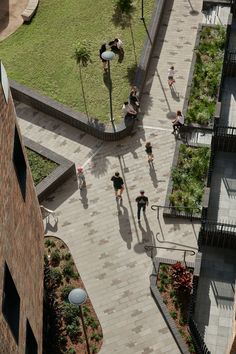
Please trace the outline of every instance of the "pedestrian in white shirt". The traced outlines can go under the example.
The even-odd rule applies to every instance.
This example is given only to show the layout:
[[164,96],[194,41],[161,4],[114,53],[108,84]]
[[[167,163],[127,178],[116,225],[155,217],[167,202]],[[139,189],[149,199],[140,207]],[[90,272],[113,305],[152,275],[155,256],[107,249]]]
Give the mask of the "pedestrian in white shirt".
[[178,129],[180,127],[184,125],[184,117],[181,112],[182,111],[177,111],[176,116],[176,117],[172,122],[173,126],[173,130],[172,134],[176,134],[175,133]]
[[168,70],[168,83],[169,87],[172,87],[173,83],[175,83],[174,76],[175,73],[174,66],[171,66]]

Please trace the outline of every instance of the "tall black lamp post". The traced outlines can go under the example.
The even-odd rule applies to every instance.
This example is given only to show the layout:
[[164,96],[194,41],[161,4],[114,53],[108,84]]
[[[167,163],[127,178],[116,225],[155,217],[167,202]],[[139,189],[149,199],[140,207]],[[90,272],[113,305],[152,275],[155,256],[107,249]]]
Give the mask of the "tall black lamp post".
[[109,91],[110,109],[110,120],[112,124],[114,130],[115,132],[114,120],[113,115],[112,98],[112,90],[111,77],[110,66],[110,62],[114,57],[115,56],[114,52],[110,51],[106,51],[101,54],[102,58],[108,62],[108,68],[109,86]]
[[143,22],[144,18],[144,0],[141,0],[141,16],[140,18]]
[[84,290],[80,288],[75,288],[77,289],[74,289],[69,293],[68,298],[69,302],[74,305],[79,307],[80,308],[82,324],[85,337],[86,341],[87,349],[87,353],[90,354],[90,350],[89,345],[87,334],[84,322],[82,307],[82,305],[86,302],[87,298],[87,294]]

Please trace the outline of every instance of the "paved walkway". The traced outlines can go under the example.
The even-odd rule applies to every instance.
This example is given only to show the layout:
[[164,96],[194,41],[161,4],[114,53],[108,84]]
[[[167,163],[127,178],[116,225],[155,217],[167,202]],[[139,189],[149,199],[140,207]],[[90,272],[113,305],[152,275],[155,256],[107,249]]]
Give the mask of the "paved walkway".
[[[201,1],[190,1],[195,10],[194,16],[190,14],[191,8],[188,1],[184,0],[172,1],[168,0],[160,32],[156,44],[147,79],[147,86],[141,104],[143,108],[143,123],[138,124],[135,134],[117,143],[100,141],[20,103],[16,107],[22,133],[32,139],[78,164],[82,164],[86,170],[87,191],[79,191],[77,181],[72,178],[65,183],[45,202],[45,206],[56,210],[59,220],[58,225],[47,225],[46,233],[60,237],[68,244],[103,328],[104,342],[101,354],[122,353],[132,354],[165,353],[178,354],[179,350],[150,294],[149,285],[149,276],[153,270],[150,255],[145,253],[144,246],[152,244],[167,247],[196,249],[199,224],[177,219],[157,220],[155,212],[148,209],[146,219],[142,219],[141,226],[137,224],[135,198],[143,187],[152,204],[164,204],[176,140],[171,133],[171,118],[176,110],[182,108],[198,24],[201,20]],[[110,180],[115,170],[121,171],[125,181],[125,189],[123,205],[117,205]],[[146,158],[144,143],[147,139],[153,143],[155,158],[155,169],[149,170]],[[171,64],[177,68],[176,89],[179,93],[170,92],[167,83],[167,69]],[[158,256],[181,260],[183,255],[176,251],[158,250]],[[193,261],[191,257],[187,259]]]

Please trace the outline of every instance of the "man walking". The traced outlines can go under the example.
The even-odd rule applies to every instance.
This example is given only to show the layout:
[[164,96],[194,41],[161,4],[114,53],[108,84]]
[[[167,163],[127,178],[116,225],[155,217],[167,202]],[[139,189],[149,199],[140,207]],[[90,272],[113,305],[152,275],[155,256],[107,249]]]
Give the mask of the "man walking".
[[122,195],[124,188],[124,183],[122,177],[121,178],[119,172],[115,172],[115,174],[116,175],[112,176],[111,181],[113,182],[113,186],[115,191],[115,194],[116,198],[120,198],[122,201]]
[[137,211],[138,222],[140,222],[140,217],[141,209],[143,210],[143,214],[144,212],[145,214],[146,206],[148,206],[148,198],[143,194],[145,194],[144,190],[140,190],[140,195],[136,198],[137,206],[138,210]]

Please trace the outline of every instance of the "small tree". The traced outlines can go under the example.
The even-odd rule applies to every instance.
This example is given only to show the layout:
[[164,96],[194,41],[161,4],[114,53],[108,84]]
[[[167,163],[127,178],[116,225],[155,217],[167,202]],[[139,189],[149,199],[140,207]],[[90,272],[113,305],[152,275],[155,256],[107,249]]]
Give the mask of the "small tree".
[[76,62],[79,66],[80,77],[81,81],[81,85],[83,97],[85,108],[86,114],[88,118],[88,112],[87,108],[85,95],[83,82],[82,77],[82,71],[81,67],[86,67],[89,63],[93,62],[91,60],[91,55],[90,44],[85,40],[81,41],[78,41],[74,46],[74,52],[73,57],[76,61]]
[[123,13],[129,14],[133,8],[132,2],[134,1],[132,0],[114,0],[116,1],[116,5],[120,10]]

